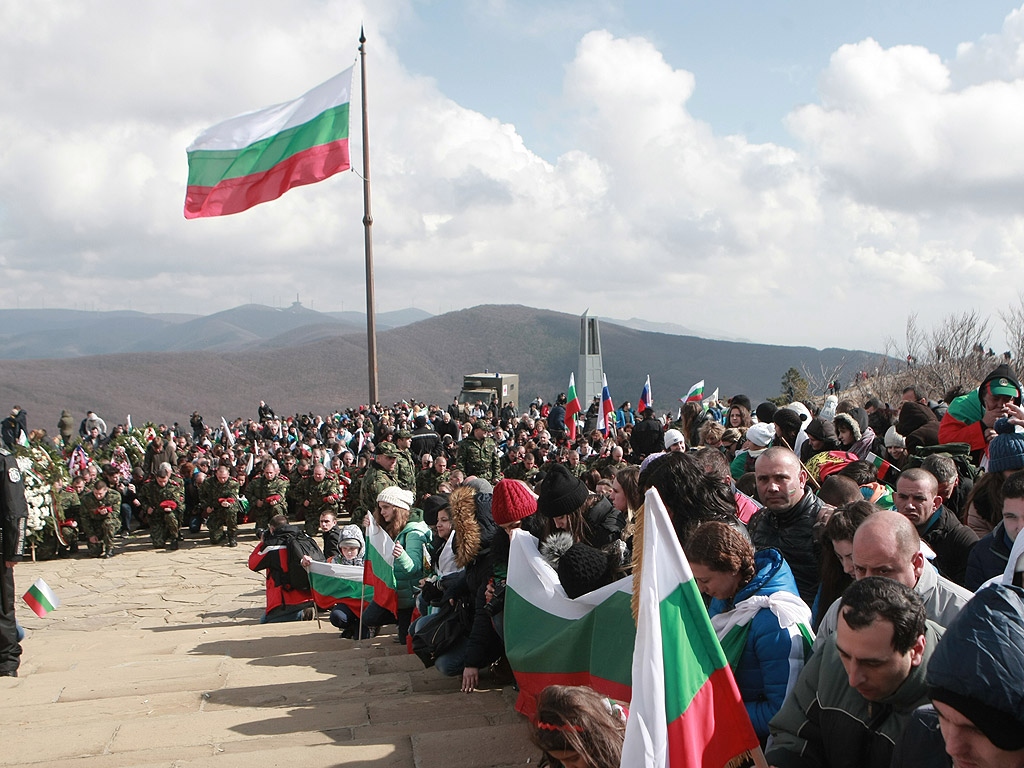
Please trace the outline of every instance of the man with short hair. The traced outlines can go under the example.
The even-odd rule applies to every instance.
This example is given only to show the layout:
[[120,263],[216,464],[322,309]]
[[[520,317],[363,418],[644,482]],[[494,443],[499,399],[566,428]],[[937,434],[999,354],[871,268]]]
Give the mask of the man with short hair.
[[289,525],[285,515],[277,514],[269,520],[269,527],[248,558],[248,567],[254,571],[266,570],[266,610],[259,623],[272,623],[299,620],[312,620],[315,616],[312,592],[308,589],[297,589],[291,586],[288,578],[289,564],[287,550],[287,538],[298,535],[299,530]]
[[819,582],[820,551],[812,531],[824,503],[806,489],[807,473],[792,450],[777,445],[764,451],[755,461],[755,477],[759,501],[765,506],[751,518],[748,530],[757,550],[772,548],[779,550],[793,570],[800,596],[809,606],[813,605]]
[[898,478],[893,498],[896,511],[904,515],[915,527],[920,536],[936,554],[934,564],[943,575],[960,585],[964,584],[968,559],[971,551],[978,540],[977,534],[958,520],[942,503],[936,478],[921,468],[913,468],[904,471]]
[[410,431],[402,429],[395,432],[394,441],[399,453],[399,457],[395,470],[398,486],[406,490],[415,491],[417,466],[417,462],[410,449],[413,436]]
[[304,529],[306,534],[314,537],[319,529],[320,516],[324,512],[329,511],[337,515],[341,493],[337,480],[333,477],[328,475],[327,469],[320,461],[314,465],[310,476],[301,485],[298,496],[304,517]]
[[1001,489],[1002,503],[1001,519],[993,531],[981,538],[969,556],[964,586],[970,590],[977,590],[989,579],[1004,573],[1015,541],[1024,527],[1024,470],[1011,474],[1004,482]]
[[91,550],[96,557],[111,558],[114,554],[114,538],[121,527],[119,512],[121,501],[120,493],[109,488],[106,480],[101,478],[96,480],[92,490],[81,496],[82,508],[82,518]]
[[944,633],[929,661],[926,678],[932,705],[922,707],[915,712],[896,745],[892,764],[893,768],[938,768],[942,766],[961,768],[1024,768],[1024,696],[1019,671],[1024,668],[1024,590],[1010,586],[996,585],[979,592]]
[[447,468],[447,459],[443,454],[435,458],[431,466],[420,471],[417,476],[417,498],[421,501],[430,496],[436,494],[440,485],[449,479],[449,474]]
[[[948,626],[972,596],[967,590],[939,575],[936,569],[927,561],[921,550],[921,541],[916,529],[905,516],[894,510],[879,510],[868,517],[856,530],[853,541],[853,556],[854,578],[858,580],[871,576],[885,576],[913,589],[921,596],[929,619],[941,627]],[[826,612],[819,625],[814,646],[816,651],[823,643],[836,630],[840,601],[836,600]]]
[[939,629],[927,619],[920,596],[904,585],[887,578],[868,577],[849,586],[842,598],[838,629],[809,660],[778,714],[769,722],[773,741],[765,756],[769,764],[782,768],[825,766],[829,768],[889,768],[895,741],[915,709],[928,700],[924,674],[939,637]]
[[211,544],[232,547],[236,547],[237,517],[239,509],[239,496],[240,490],[238,482],[230,476],[230,466],[220,463],[213,476],[207,478],[200,489],[201,506],[205,511]]
[[491,426],[488,422],[482,419],[478,419],[473,423],[471,434],[464,439],[460,445],[455,468],[463,471],[467,477],[474,476],[484,479],[493,485],[501,479],[500,463],[498,458],[494,441],[488,436]]
[[952,512],[957,519],[964,519],[966,515],[966,500],[973,488],[973,481],[968,477],[962,482],[955,462],[951,456],[939,453],[926,456],[921,464],[921,468],[935,477],[938,484],[938,492],[944,506]]
[[247,486],[245,494],[250,504],[249,508],[254,519],[256,539],[260,538],[262,532],[268,529],[270,518],[277,514],[287,514],[287,505],[288,479],[280,474],[279,464],[275,459],[268,457],[263,462],[261,474],[252,479]]
[[376,509],[376,497],[386,487],[397,485],[397,479],[395,473],[395,467],[399,457],[398,450],[394,444],[389,442],[382,442],[377,446],[375,458],[368,466],[360,482],[359,491],[359,499],[353,514],[353,523],[361,524],[366,515]]

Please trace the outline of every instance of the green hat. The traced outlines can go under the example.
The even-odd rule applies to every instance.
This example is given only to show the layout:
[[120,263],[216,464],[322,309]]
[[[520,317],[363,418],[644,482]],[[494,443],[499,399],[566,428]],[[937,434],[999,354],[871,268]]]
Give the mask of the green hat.
[[408,430],[402,429],[397,431],[394,435],[394,439],[412,439],[412,433]]
[[989,385],[989,390],[992,394],[997,395],[1011,396],[1015,398],[1021,395],[1012,381],[1006,377],[1001,377],[990,380]]
[[473,429],[481,429],[486,431],[490,431],[492,427],[490,423],[483,419],[478,419],[473,422]]
[[376,455],[379,456],[398,457],[400,455],[400,451],[394,443],[385,441],[380,443],[376,446]]

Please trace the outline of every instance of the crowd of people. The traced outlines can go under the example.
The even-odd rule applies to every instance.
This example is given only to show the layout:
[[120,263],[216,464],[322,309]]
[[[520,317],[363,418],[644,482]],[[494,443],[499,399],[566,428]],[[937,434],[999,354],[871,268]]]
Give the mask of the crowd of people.
[[[821,403],[757,404],[740,394],[723,403],[685,403],[675,416],[623,403],[604,430],[596,429],[596,405],[566,422],[565,397],[531,402],[521,415],[512,404],[376,404],[328,414],[281,417],[261,401],[257,417],[210,426],[195,412],[188,427],[155,425],[132,461],[116,449],[133,430],[107,425],[90,411],[75,436],[69,413],[61,418],[55,449],[77,469],[61,495],[55,555],[85,554],[114,557],[121,537],[146,529],[154,548],[176,550],[185,531],[206,528],[210,545],[236,547],[242,530],[256,534],[248,567],[267,573],[265,622],[310,619],[318,613],[312,594],[289,551],[294,540],[315,540],[321,557],[338,565],[361,566],[371,520],[393,539],[397,608],[337,602],[328,616],[347,637],[369,637],[389,624],[443,675],[461,677],[463,691],[473,691],[483,670],[501,676],[506,633],[504,597],[512,530],[532,534],[571,599],[628,575],[637,565],[633,531],[647,489],[658,489],[721,640],[741,626],[741,641],[724,648],[755,731],[775,766],[1024,765],[1024,594],[1021,583],[1024,509],[1024,419],[1020,383],[1010,368],[1002,364],[970,392],[945,403],[910,385],[899,403],[857,402],[832,394]],[[548,765],[617,765],[622,720],[611,704],[570,689],[544,692],[531,728]],[[19,427],[33,444],[50,438],[29,430],[21,410]],[[598,720],[605,735],[580,737]]]

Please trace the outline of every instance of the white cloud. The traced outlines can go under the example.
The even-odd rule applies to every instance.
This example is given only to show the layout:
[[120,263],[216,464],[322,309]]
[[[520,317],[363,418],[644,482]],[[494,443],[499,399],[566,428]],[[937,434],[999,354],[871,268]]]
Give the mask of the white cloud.
[[[563,103],[545,106],[570,147],[551,163],[532,151],[515,126],[453,102],[443,84],[408,71],[387,37],[400,15],[415,12],[407,2],[245,2],[154,4],[110,0],[83,5],[56,2],[0,3],[0,66],[25,76],[0,80],[0,190],[0,300],[6,305],[74,305],[89,300],[99,308],[150,305],[158,311],[214,311],[247,301],[287,301],[297,292],[317,309],[362,306],[362,186],[356,173],[343,174],[234,217],[184,221],[185,146],[206,126],[240,112],[293,97],[352,63],[360,18],[376,20],[368,25],[374,231],[378,308],[417,305],[434,312],[485,302],[522,303],[576,313],[588,306],[603,314],[720,328],[723,333],[781,343],[877,347],[914,311],[925,321],[968,306],[996,308],[1014,299],[1024,258],[1024,219],[1018,214],[1024,157],[1017,134],[1024,123],[1024,96],[1014,53],[1022,36],[1021,13],[1011,14],[1000,32],[963,47],[951,63],[918,46],[882,47],[871,39],[838,48],[821,77],[820,102],[793,110],[787,123],[802,143],[798,150],[720,134],[688,111],[697,83],[692,73],[672,67],[649,40],[597,30],[582,34],[564,76]],[[541,14],[521,21],[534,34],[552,17]],[[513,12],[499,1],[480,11],[498,17]],[[357,168],[361,145],[358,119],[351,130]]]

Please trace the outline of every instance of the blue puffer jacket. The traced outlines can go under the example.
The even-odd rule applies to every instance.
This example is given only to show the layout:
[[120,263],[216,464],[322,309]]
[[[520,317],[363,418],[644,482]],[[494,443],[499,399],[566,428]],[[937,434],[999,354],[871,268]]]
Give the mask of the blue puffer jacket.
[[[809,653],[799,633],[781,628],[777,617],[767,608],[762,608],[752,620],[741,659],[733,670],[739,690],[755,730],[763,744],[769,733],[768,722],[781,708],[791,681],[795,681]],[[730,610],[737,604],[754,595],[768,595],[783,591],[799,596],[794,576],[790,568],[777,549],[765,549],[755,553],[755,576],[730,602],[713,599],[708,609],[710,617]]]

